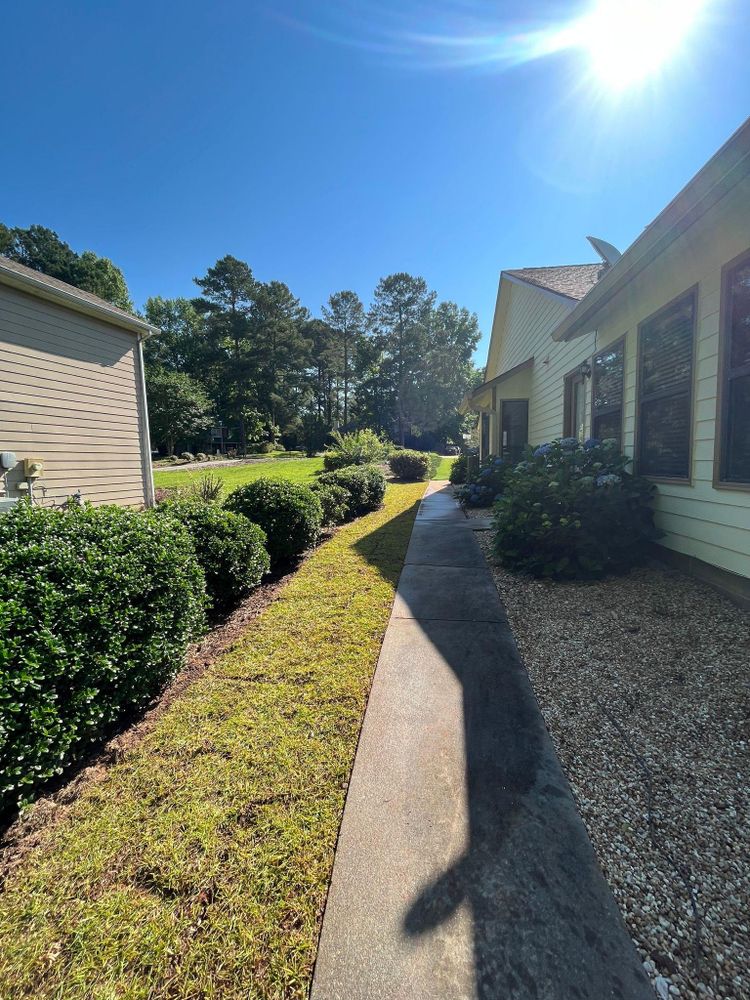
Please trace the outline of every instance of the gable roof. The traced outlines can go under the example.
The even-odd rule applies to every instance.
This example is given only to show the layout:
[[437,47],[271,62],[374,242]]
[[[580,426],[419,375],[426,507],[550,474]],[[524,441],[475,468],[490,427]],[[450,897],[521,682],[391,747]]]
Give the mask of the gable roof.
[[576,301],[582,299],[594,286],[608,268],[601,263],[594,263],[545,267],[536,267],[508,270],[502,273],[510,277],[555,293]]
[[0,255],[0,283],[16,287],[26,292],[64,305],[76,311],[95,316],[134,333],[149,334],[159,332],[147,322],[93,294]]

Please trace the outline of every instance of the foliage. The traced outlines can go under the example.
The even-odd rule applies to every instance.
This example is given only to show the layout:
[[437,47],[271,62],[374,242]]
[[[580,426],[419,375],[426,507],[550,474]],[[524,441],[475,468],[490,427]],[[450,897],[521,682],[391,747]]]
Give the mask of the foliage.
[[179,456],[182,461],[186,463],[192,463],[196,460],[194,454],[188,451],[183,451]]
[[[259,478],[277,478],[310,485],[324,468],[322,458],[288,459],[277,460],[270,458],[229,465],[218,465],[213,467],[211,471],[222,480],[225,490],[229,491]],[[165,488],[185,488],[198,481],[201,473],[187,469],[167,467],[163,469],[157,469],[154,474],[155,486]]]
[[495,505],[495,552],[499,560],[511,569],[525,571],[537,576],[561,578],[598,577],[608,572],[625,570],[642,561],[647,553],[648,544],[661,535],[654,525],[651,503],[654,487],[650,481],[626,472],[630,459],[620,453],[616,442],[590,439],[582,446],[575,438],[564,438],[538,447],[511,473],[504,493]]
[[378,509],[382,503],[386,487],[386,479],[381,470],[375,466],[369,465],[362,466],[350,466],[337,470],[324,473],[319,480],[321,484],[333,484],[346,490],[348,497],[348,505],[347,516],[352,519]]
[[383,460],[388,454],[388,443],[369,428],[345,434],[335,431],[331,434],[332,444],[324,454],[324,466],[327,472],[349,466],[369,464]]
[[296,557],[315,544],[319,538],[323,515],[320,501],[309,486],[265,477],[238,488],[229,495],[225,503],[226,509],[242,515],[262,527],[267,536],[267,547],[273,564]]
[[198,560],[205,574],[207,592],[215,609],[226,608],[248,594],[259,585],[264,574],[269,571],[270,561],[265,547],[266,537],[262,529],[242,515],[224,509],[215,502],[207,502],[196,497],[178,498],[163,502],[157,509],[160,514],[176,519],[189,531]]
[[407,481],[415,481],[424,480],[429,477],[433,464],[429,453],[405,449],[393,453],[389,459],[389,465],[392,473],[399,479]]
[[489,507],[505,490],[509,479],[513,473],[513,466],[499,457],[490,455],[483,459],[475,475],[471,476],[467,475],[467,482],[455,490],[456,497],[463,506],[474,507]]
[[327,527],[344,523],[347,519],[349,504],[349,491],[333,482],[318,482],[313,485],[312,489],[320,501],[323,514],[322,524]]
[[48,509],[22,503],[0,518],[0,811],[19,799],[27,799],[37,786],[87,751],[91,744],[131,710],[143,707],[180,668],[187,643],[204,625],[205,584],[189,535],[179,524],[150,512],[136,512],[116,507]]
[[[331,333],[330,357],[332,370],[339,376],[343,401],[341,416],[344,428],[349,426],[349,408],[350,392],[353,376],[352,364],[356,356],[356,351],[364,336],[365,322],[365,314],[363,305],[358,295],[354,291],[346,290],[331,295],[322,310],[323,317]],[[337,385],[336,390],[336,404],[339,396]]]
[[0,253],[28,267],[68,283],[96,295],[125,310],[132,311],[133,307],[123,274],[109,259],[100,257],[88,250],[79,255],[52,230],[39,225],[33,225],[27,228],[11,228],[3,226],[0,235]]
[[466,482],[467,474],[467,456],[463,454],[457,457],[453,462],[451,466],[451,470],[449,476],[449,481],[455,485],[461,485]]
[[3,997],[69,1000],[109,996],[141,1000],[171,997],[220,997],[224,1000],[302,1000],[308,996],[320,925],[347,786],[367,698],[423,486],[390,486],[383,511],[347,526],[316,550],[286,585],[283,596],[253,618],[233,649],[216,660],[155,720],[153,730],[100,780],[84,788],[74,807],[41,836],[44,842],[4,876],[0,928]]
[[214,502],[219,500],[224,490],[224,480],[220,475],[214,472],[206,472],[197,479],[189,484],[188,491],[189,495],[196,499],[200,500],[207,503]]
[[199,383],[186,374],[160,367],[147,368],[146,378],[150,429],[152,443],[157,446],[164,446],[169,454],[173,453],[178,441],[192,441],[201,436],[211,425],[213,417],[213,407],[210,399]]

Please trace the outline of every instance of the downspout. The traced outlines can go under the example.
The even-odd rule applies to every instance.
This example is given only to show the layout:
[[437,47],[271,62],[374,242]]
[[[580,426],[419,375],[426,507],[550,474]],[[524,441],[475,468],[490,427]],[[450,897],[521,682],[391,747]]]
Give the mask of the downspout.
[[137,358],[139,389],[139,411],[141,426],[140,438],[142,473],[144,488],[145,506],[149,508],[154,506],[155,498],[148,413],[145,374],[145,368],[143,354],[143,341],[154,332],[150,330],[145,334],[139,334],[137,344]]

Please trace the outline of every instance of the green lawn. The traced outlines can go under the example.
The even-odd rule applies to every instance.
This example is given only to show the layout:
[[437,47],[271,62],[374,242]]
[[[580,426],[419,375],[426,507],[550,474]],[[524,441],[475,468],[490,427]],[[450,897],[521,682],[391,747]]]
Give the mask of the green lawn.
[[213,466],[191,471],[165,470],[154,470],[154,480],[156,488],[177,487],[185,487],[207,473],[221,477],[225,484],[225,492],[261,477],[285,478],[297,482],[310,482],[323,468],[323,458],[306,458],[299,459],[256,461],[230,466]]
[[455,460],[455,456],[440,456],[440,463],[433,477],[434,479],[441,480],[448,480],[452,465]]
[[6,879],[0,909],[0,988],[3,997],[49,1000],[220,1000],[283,1000],[306,997],[344,799],[366,700],[418,503],[425,487],[421,484],[388,486],[384,508],[345,527],[312,554],[271,605],[262,612],[232,651],[222,657],[166,711],[150,734],[99,783],[89,787],[56,826],[41,830],[34,848]]

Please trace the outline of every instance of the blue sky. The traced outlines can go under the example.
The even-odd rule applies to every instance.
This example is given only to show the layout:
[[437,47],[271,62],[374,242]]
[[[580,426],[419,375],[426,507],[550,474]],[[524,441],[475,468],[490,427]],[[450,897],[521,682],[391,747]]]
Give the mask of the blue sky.
[[366,301],[379,277],[400,269],[422,274],[438,293],[478,312],[484,336],[477,359],[483,363],[500,269],[593,260],[584,235],[596,234],[624,248],[750,113],[750,5],[744,0],[713,0],[676,56],[646,83],[616,93],[591,76],[588,53],[575,47],[526,61],[546,33],[585,14],[590,3],[369,0],[169,2],[31,2],[4,5],[0,91],[3,153],[0,159],[0,219],[10,225],[50,225],[78,251],[89,247],[122,267],[138,306],[150,295],[193,295],[192,279],[226,252],[247,260],[260,280],[283,279],[314,313],[330,292],[353,287]]

